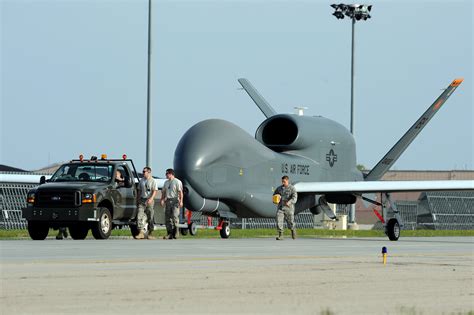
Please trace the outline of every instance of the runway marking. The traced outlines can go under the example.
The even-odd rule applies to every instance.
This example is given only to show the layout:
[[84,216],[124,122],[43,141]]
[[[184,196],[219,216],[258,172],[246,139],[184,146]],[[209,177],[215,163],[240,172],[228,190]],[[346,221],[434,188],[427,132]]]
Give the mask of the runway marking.
[[[165,262],[171,262],[176,263],[202,261],[254,261],[277,260],[302,260],[333,259],[360,260],[363,258],[378,258],[382,255],[377,253],[373,255],[355,256],[339,256],[335,255],[331,256],[271,256],[252,257],[244,256],[220,257],[188,257],[178,256],[174,258],[161,258],[145,259],[141,258],[131,259],[123,259],[119,258],[115,259],[99,260],[95,260],[91,259],[87,260],[45,260],[33,261],[26,263],[20,263],[17,261],[2,263],[4,265],[11,265],[50,264],[109,264],[107,263],[115,264],[134,263],[138,262],[143,263],[148,263],[152,262],[156,263]],[[429,253],[425,254],[391,254],[389,258],[404,258],[408,257],[413,258],[432,257],[436,257],[440,256],[445,257],[473,257],[472,253]]]

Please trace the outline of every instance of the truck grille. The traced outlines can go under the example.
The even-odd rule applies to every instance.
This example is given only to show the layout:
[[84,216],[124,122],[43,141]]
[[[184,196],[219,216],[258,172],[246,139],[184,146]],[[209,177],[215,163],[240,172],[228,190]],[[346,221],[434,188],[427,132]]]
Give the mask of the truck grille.
[[35,205],[39,207],[57,208],[68,207],[76,207],[80,205],[81,196],[79,191],[39,191],[36,196]]

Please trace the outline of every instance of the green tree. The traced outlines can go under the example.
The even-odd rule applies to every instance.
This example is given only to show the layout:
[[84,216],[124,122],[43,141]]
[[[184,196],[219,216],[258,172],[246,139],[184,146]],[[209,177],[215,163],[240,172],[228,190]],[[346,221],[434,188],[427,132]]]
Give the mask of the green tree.
[[367,170],[366,169],[366,167],[365,166],[361,164],[357,164],[357,169],[361,171]]

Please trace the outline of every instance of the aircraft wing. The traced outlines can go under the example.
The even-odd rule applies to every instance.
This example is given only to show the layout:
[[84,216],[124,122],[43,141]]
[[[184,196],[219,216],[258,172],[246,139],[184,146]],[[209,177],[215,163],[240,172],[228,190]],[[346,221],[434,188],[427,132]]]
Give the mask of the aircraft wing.
[[460,78],[452,81],[452,82],[435,101],[413,125],[404,135],[389,151],[365,177],[365,181],[373,181],[378,180],[391,168],[401,155],[408,147],[421,131],[428,123],[452,94],[464,79]]
[[[161,190],[163,188],[164,184],[164,183],[166,180],[167,179],[153,177],[154,180],[157,185],[158,189]],[[139,179],[135,178],[135,183],[139,183]]]
[[[6,183],[33,184],[39,184],[40,180],[40,179],[42,175],[34,174],[0,174],[0,182],[2,183]],[[52,176],[50,175],[45,175],[45,178],[48,179]]]
[[315,193],[319,194],[330,193],[365,193],[388,192],[430,191],[459,191],[474,190],[474,180],[440,180],[438,181],[368,181],[346,182],[299,182],[294,185],[298,193]]

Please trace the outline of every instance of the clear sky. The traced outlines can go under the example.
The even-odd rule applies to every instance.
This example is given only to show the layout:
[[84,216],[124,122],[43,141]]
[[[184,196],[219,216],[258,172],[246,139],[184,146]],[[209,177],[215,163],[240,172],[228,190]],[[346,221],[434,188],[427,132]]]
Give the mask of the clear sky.
[[[161,175],[167,167],[172,166],[175,147],[186,130],[199,121],[210,118],[226,119],[240,126],[252,135],[264,117],[244,91],[238,89],[238,78],[247,77],[277,111],[283,113],[294,112],[294,106],[308,106],[307,115],[322,115],[349,127],[351,26],[349,20],[336,20],[329,1],[171,1],[153,0],[152,53],[153,161],[154,175]],[[82,152],[87,156],[106,153],[111,157],[119,157],[125,152],[140,168],[145,164],[147,45],[147,0],[0,0],[1,54],[1,96],[0,163],[31,170],[75,158]],[[473,99],[473,5],[471,0],[445,1],[373,1],[372,19],[356,23],[355,135],[359,163],[371,169],[454,78],[462,76],[465,80],[395,165],[394,169],[473,169],[474,160]]]

